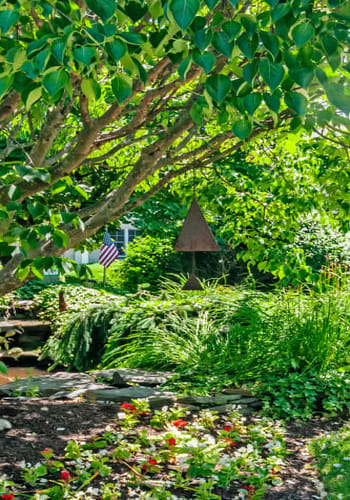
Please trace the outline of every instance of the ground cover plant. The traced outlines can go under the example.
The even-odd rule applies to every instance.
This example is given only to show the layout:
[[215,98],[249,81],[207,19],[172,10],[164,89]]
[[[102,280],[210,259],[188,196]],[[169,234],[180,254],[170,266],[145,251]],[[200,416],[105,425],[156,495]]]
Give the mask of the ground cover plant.
[[348,424],[341,429],[335,432],[326,433],[325,435],[311,441],[309,448],[315,459],[315,463],[320,475],[321,479],[328,494],[326,498],[330,500],[341,499],[346,499],[350,490],[350,429]]
[[146,401],[140,400],[120,405],[125,418],[114,419],[102,434],[86,442],[69,441],[64,454],[58,455],[48,446],[41,451],[42,460],[35,465],[22,462],[19,470],[11,470],[7,477],[0,477],[0,488],[1,498],[36,499],[97,499],[110,500],[118,498],[129,498],[169,500],[188,498],[211,500],[223,498],[257,500],[262,498],[270,486],[281,483],[279,473],[285,455],[284,432],[282,427],[271,421],[261,418],[253,418],[248,421],[234,412],[230,415],[221,418],[207,410],[192,416],[183,408],[163,409],[151,411]]

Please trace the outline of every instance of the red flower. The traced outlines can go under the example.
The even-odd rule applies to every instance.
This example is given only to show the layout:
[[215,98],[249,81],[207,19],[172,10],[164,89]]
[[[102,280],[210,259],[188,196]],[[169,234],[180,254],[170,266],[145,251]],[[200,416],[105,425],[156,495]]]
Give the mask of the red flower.
[[15,499],[15,498],[14,494],[10,493],[12,494],[2,494],[1,497],[2,500],[11,500]]
[[69,480],[71,476],[69,472],[65,470],[64,469],[61,473],[60,478],[61,479],[65,481],[68,481]]
[[225,431],[230,432],[231,431],[231,427],[229,426],[225,426],[224,429]]
[[176,445],[176,441],[175,438],[172,437],[168,439],[168,443],[170,446],[174,446]]
[[123,403],[121,406],[121,408],[127,411],[132,411],[132,412],[136,411],[136,407],[134,405],[127,403]]
[[224,438],[224,439],[227,443],[228,444],[232,446],[237,446],[237,443],[231,440],[231,438],[227,437]]
[[178,419],[172,422],[175,427],[185,427],[188,423],[188,422],[182,419]]
[[148,464],[153,465],[157,465],[157,463],[158,463],[156,459],[149,459],[148,462]]
[[249,493],[253,492],[254,488],[254,486],[249,485],[245,485],[244,484],[243,489],[246,489]]

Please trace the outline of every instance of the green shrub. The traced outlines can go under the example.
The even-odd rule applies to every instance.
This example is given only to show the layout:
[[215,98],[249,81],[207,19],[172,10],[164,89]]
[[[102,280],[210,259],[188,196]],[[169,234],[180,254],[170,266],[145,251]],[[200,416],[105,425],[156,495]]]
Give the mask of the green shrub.
[[342,499],[346,500],[349,496],[350,488],[350,429],[348,424],[341,429],[335,432],[328,433],[311,441],[308,446],[311,452],[315,457],[315,465],[319,472],[323,486],[327,494],[326,498],[330,500]]
[[[71,330],[72,326],[81,323],[83,328],[85,318],[91,308],[99,307],[102,315],[107,305],[112,304],[119,298],[104,291],[72,285],[61,285],[54,285],[41,291],[34,299],[34,305],[38,312],[38,316],[45,321],[49,321],[52,326],[53,333],[48,340],[43,349],[41,359],[49,358],[55,362],[55,366],[58,364],[69,365],[77,369],[81,369],[89,365],[87,359],[91,358],[91,354],[101,356],[102,352],[97,348],[95,353],[93,347],[90,351],[90,344],[94,339],[93,335],[89,333],[85,335],[85,348],[80,352],[73,349],[74,355],[70,358],[71,345],[66,339],[65,334]],[[59,292],[64,291],[64,296],[67,307],[67,311],[59,311]],[[74,363],[71,362],[75,355]],[[86,338],[88,334],[90,339]]]
[[122,364],[132,367],[179,369],[191,370],[201,373],[211,373],[215,370],[232,374],[235,379],[257,378],[266,373],[287,374],[292,371],[304,371],[312,368],[320,372],[349,363],[348,346],[350,339],[350,325],[349,294],[344,293],[340,296],[333,291],[327,294],[306,296],[292,293],[268,294],[244,291],[241,287],[231,290],[226,290],[191,293],[178,291],[176,295],[165,293],[158,298],[150,298],[144,302],[132,301],[128,304],[127,320],[119,318],[112,324],[107,347],[102,363],[104,367],[112,368]]
[[140,284],[152,290],[157,289],[163,277],[169,274],[179,272],[181,268],[179,255],[173,249],[173,244],[171,241],[148,236],[135,238],[128,248],[125,260],[120,263],[119,267],[112,271],[109,278],[111,283],[131,292],[136,292]]
[[331,370],[326,373],[319,373],[312,370],[307,372],[301,373],[294,372],[282,377],[265,377],[253,387],[253,392],[262,399],[265,413],[275,418],[290,419],[305,419],[309,418],[316,413],[320,413],[330,416],[334,416],[340,413],[349,412],[350,408],[350,374],[345,372],[339,372],[335,370]]

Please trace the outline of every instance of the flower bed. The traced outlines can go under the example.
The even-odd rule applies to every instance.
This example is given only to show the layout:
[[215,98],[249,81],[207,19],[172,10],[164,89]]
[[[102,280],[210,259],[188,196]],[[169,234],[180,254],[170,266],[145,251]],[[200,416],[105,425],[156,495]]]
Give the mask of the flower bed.
[[0,478],[0,498],[33,499],[39,500],[54,499],[95,499],[110,500],[120,498],[155,499],[180,499],[184,498],[207,499],[261,499],[269,487],[280,482],[278,475],[285,453],[282,427],[269,420],[258,418],[247,421],[234,412],[228,417],[219,417],[207,411],[191,416],[182,408],[156,410],[151,412],[146,402],[138,400],[131,403],[124,403],[118,418],[107,427],[104,433],[87,442],[69,441],[64,454],[56,456],[55,451],[48,447],[41,451],[42,460],[35,465],[22,462],[20,474]]

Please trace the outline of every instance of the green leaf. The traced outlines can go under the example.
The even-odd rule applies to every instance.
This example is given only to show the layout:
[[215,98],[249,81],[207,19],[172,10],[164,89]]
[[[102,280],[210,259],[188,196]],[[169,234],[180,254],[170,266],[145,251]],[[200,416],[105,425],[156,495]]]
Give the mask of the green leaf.
[[211,71],[215,64],[216,60],[215,56],[210,52],[206,51],[208,52],[201,53],[197,51],[193,51],[193,59],[196,64],[200,66],[204,69],[206,74],[207,74]]
[[170,0],[169,9],[173,16],[177,24],[182,30],[186,30],[190,25],[194,19],[199,9],[200,5],[200,0]]
[[47,211],[46,206],[39,202],[35,202],[37,203],[28,203],[27,206],[29,213],[35,218],[36,218],[47,213]]
[[222,28],[227,35],[230,41],[236,38],[241,29],[241,25],[237,22],[232,20],[232,21],[225,22],[222,26]]
[[8,189],[8,195],[10,199],[10,200],[14,201],[18,200],[21,196],[22,192],[21,191],[16,185],[12,184]]
[[136,58],[132,57],[132,60],[136,66],[138,71],[139,76],[142,82],[145,84],[147,83],[148,76],[146,71],[141,63]]
[[127,41],[127,43],[134,45],[141,45],[146,42],[146,38],[143,34],[135,33],[127,32],[129,33],[119,33],[119,36],[123,38],[123,39]]
[[275,92],[277,93],[271,94],[265,93],[263,94],[263,98],[266,104],[270,109],[276,113],[278,113],[278,112],[280,108],[280,97],[279,93]]
[[0,12],[0,29],[2,34],[4,34],[16,23],[19,18],[19,12],[15,10],[3,10],[1,11]]
[[251,134],[252,130],[252,125],[250,121],[248,120],[238,120],[233,124],[232,129],[233,134],[239,138],[239,139],[244,140]]
[[314,68],[315,67],[309,66],[306,66],[302,67],[295,67],[290,69],[289,73],[293,80],[300,85],[305,88],[307,88],[310,84],[313,79],[315,73]]
[[310,40],[314,37],[315,32],[314,28],[310,22],[306,21],[305,21],[295,26],[292,30],[292,37],[298,47],[301,47]]
[[268,32],[264,31],[260,32],[260,37],[262,42],[266,48],[271,54],[275,59],[279,51],[280,45],[278,38],[273,34]]
[[117,5],[115,0],[86,0],[86,3],[89,9],[99,16],[103,21],[103,22],[107,22],[114,14],[116,10]]
[[0,360],[0,372],[6,375],[7,373],[7,369],[6,365],[2,362]]
[[130,97],[132,93],[132,80],[126,75],[122,74],[118,74],[112,81],[112,88],[113,92],[116,97],[119,104],[120,104]]
[[51,50],[53,54],[57,60],[60,64],[63,64],[65,47],[66,47],[66,43],[64,40],[58,39],[57,38],[52,45]]
[[63,231],[59,229],[55,229],[55,230],[52,235],[53,240],[56,246],[60,248],[63,247],[67,247],[69,243],[69,236]]
[[13,76],[7,75],[3,77],[0,77],[0,98],[8,91],[12,84],[13,80]]
[[124,10],[128,16],[133,22],[137,22],[138,20],[142,19],[147,12],[148,8],[147,9],[147,4],[143,6],[139,3],[134,1],[129,0],[125,3]]
[[209,77],[206,82],[206,89],[209,94],[215,101],[219,103],[219,104],[223,102],[226,96],[232,88],[231,80],[225,75],[220,74],[216,74]]
[[81,195],[85,200],[87,200],[89,199],[89,195],[88,194],[83,188],[78,185],[75,185],[74,187],[75,191]]
[[73,55],[76,61],[77,61],[83,64],[88,67],[90,66],[91,62],[91,61],[96,54],[94,48],[87,46],[83,46],[85,47],[80,47],[73,50]]
[[30,268],[28,267],[24,268],[22,268],[17,270],[16,273],[16,277],[21,281],[23,281],[28,275],[30,271]]
[[211,9],[211,10],[215,7],[219,0],[205,0],[207,5],[208,5],[209,9]]
[[350,96],[344,93],[344,86],[340,84],[334,83],[328,83],[323,85],[324,86],[329,102],[348,115],[350,112]]
[[213,33],[210,31],[206,31],[205,29],[202,29],[195,31],[194,36],[195,45],[201,50],[204,50],[211,42],[213,37]]
[[99,99],[101,95],[101,90],[98,83],[93,79],[89,79],[85,78],[82,81],[81,87],[82,91],[87,98],[92,101]]
[[264,81],[270,88],[272,92],[277,88],[282,81],[284,76],[284,71],[283,66],[279,63],[272,62],[267,59],[262,59],[260,63],[260,69],[261,75]]
[[[44,279],[44,275],[42,271],[36,267],[34,266],[31,267],[31,271],[38,279],[42,280]],[[38,470],[39,469],[36,469],[36,473]],[[45,471],[46,473],[46,469],[45,467]]]
[[53,71],[45,75],[43,79],[43,85],[49,94],[49,95],[54,96],[58,92],[65,87],[69,80],[67,73],[63,70],[59,70],[57,71]]
[[192,59],[189,55],[188,57],[184,58],[179,66],[178,71],[179,74],[182,80],[185,80],[188,72],[191,66]]
[[230,41],[230,38],[225,31],[220,31],[219,32],[215,32],[213,36],[212,44],[216,49],[227,57],[230,58],[232,54],[233,46],[234,48],[234,43]]
[[256,50],[258,46],[258,38],[256,34],[255,33],[251,39],[247,33],[243,33],[237,40],[237,43],[240,49],[245,56],[249,58],[253,58],[255,54]]
[[115,39],[113,42],[109,43],[106,44],[106,48],[108,52],[112,57],[115,61],[118,61],[126,54],[127,50],[127,46],[123,41],[119,39]]
[[279,20],[286,16],[289,12],[291,8],[290,4],[288,3],[281,3],[274,8],[271,13],[271,17],[274,24],[275,23]]
[[284,98],[286,105],[293,110],[299,115],[304,115],[306,112],[307,108],[307,104],[308,102],[305,96],[297,92],[287,92]]
[[259,93],[251,93],[244,97],[243,99],[245,107],[245,108],[251,116],[253,115],[256,110],[259,106],[262,100],[262,95]]
[[34,103],[40,99],[42,92],[42,88],[40,87],[38,87],[30,91],[26,100],[25,106],[27,111],[30,110],[30,109]]
[[246,64],[243,69],[243,76],[245,80],[250,84],[248,85],[254,86],[254,81],[257,74],[257,72],[259,68],[259,61],[260,60],[256,59],[250,63]]

